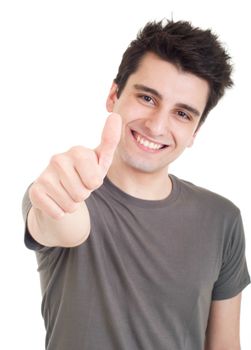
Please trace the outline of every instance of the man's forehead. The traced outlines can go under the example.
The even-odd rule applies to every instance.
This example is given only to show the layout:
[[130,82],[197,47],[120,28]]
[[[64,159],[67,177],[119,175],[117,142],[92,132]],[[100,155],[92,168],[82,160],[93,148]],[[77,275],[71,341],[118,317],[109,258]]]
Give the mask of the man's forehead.
[[197,111],[203,111],[207,102],[209,93],[209,85],[207,81],[191,73],[183,71],[173,64],[164,60],[153,54],[150,53],[145,56],[137,70],[129,78],[126,85],[130,91],[135,91],[140,90],[146,92],[151,93],[161,100],[172,100],[179,104],[185,104],[190,105]]

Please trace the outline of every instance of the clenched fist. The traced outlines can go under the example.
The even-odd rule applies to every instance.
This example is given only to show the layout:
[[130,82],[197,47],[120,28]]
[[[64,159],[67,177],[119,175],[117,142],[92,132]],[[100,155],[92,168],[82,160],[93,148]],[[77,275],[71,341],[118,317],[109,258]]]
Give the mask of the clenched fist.
[[101,186],[112,162],[114,153],[119,142],[121,133],[121,118],[118,114],[112,113],[107,119],[103,131],[100,145],[94,150],[79,146],[73,147],[67,152],[55,155],[51,159],[49,165],[33,184],[30,188],[29,193],[30,199],[34,208],[39,209],[53,219],[60,219],[66,213],[72,213],[76,211],[84,200],[89,197],[92,191]]

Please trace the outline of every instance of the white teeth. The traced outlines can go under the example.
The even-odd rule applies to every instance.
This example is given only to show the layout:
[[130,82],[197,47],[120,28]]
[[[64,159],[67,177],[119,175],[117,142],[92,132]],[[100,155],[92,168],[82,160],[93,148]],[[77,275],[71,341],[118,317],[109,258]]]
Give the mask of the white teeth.
[[136,140],[137,142],[143,145],[148,148],[155,150],[157,150],[161,148],[162,146],[161,144],[157,144],[153,142],[147,140],[142,137],[138,134],[137,133]]

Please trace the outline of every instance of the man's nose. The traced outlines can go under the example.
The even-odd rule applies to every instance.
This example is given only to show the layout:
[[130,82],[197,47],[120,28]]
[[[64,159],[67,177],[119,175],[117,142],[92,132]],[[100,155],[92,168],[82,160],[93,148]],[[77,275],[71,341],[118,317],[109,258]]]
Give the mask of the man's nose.
[[170,125],[168,114],[159,112],[157,113],[158,112],[154,113],[146,120],[145,125],[151,135],[155,136],[159,136],[166,135],[166,134],[168,131]]

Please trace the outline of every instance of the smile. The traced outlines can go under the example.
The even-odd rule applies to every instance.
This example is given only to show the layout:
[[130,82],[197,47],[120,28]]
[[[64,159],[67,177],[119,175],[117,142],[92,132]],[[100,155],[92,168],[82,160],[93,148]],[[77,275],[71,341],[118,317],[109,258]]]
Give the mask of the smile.
[[133,130],[131,130],[133,136],[135,140],[138,144],[143,146],[144,148],[155,151],[160,150],[164,148],[168,147],[168,145],[166,145],[154,142],[144,137],[135,131]]

